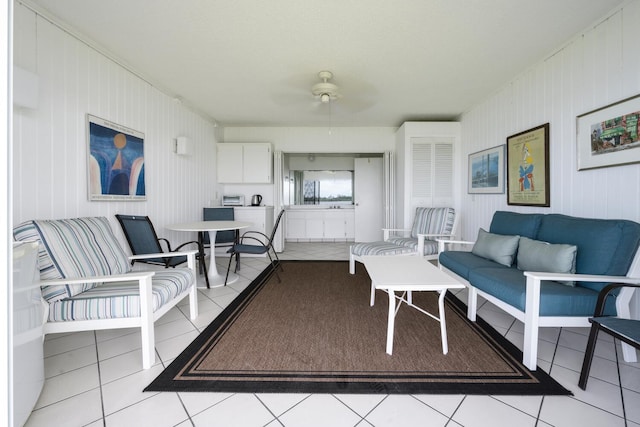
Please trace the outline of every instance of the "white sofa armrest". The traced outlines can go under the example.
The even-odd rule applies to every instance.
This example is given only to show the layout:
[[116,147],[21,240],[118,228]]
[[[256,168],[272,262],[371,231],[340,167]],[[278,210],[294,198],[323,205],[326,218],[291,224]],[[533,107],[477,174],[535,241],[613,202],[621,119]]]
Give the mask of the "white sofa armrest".
[[440,253],[446,250],[447,246],[448,245],[455,244],[463,246],[473,246],[475,243],[475,241],[453,240],[447,239],[435,239],[438,243],[438,253]]
[[48,280],[40,281],[39,284],[41,286],[75,284],[89,283],[122,282],[127,282],[144,280],[148,278],[150,279],[155,273],[154,271],[136,271],[134,272],[116,275],[98,276],[91,276],[75,278],[67,278]]
[[186,257],[193,256],[195,260],[195,254],[197,254],[199,250],[186,250],[184,251],[171,252],[148,254],[142,254],[129,256],[129,260],[136,260],[158,258],[163,258],[181,256],[188,256]]
[[525,271],[524,275],[538,281],[546,281],[550,280],[555,281],[572,281],[595,282],[616,282],[623,283],[640,284],[640,278],[637,278],[625,276],[615,276],[595,275],[579,274],[561,273],[539,272]]

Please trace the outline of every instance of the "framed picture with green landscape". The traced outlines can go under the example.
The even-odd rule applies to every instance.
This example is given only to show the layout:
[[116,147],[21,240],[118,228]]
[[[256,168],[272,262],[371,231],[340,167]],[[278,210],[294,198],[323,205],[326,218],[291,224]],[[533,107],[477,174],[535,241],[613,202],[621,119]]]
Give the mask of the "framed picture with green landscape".
[[470,153],[468,163],[468,193],[473,194],[497,194],[504,193],[504,173],[505,169],[504,164],[504,156],[505,146],[501,145],[471,154]]
[[640,162],[640,94],[578,116],[576,123],[577,160],[577,169],[581,170],[635,163]]

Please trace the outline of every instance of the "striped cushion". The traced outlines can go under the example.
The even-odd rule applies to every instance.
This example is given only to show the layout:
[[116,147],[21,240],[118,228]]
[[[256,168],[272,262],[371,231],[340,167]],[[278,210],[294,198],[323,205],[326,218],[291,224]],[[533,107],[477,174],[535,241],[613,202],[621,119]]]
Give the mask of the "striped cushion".
[[[111,283],[102,284],[73,297],[63,299],[50,303],[49,321],[90,320],[112,318],[135,317],[140,316],[140,302],[138,281],[117,284]],[[195,279],[194,274],[190,268],[177,268],[156,271],[152,281],[152,304],[154,312],[166,303],[188,289]]]
[[351,253],[357,256],[368,255],[399,255],[412,253],[416,251],[416,249],[412,249],[408,247],[401,246],[385,241],[380,241],[376,242],[356,243],[351,246]]
[[[392,237],[387,241],[396,245],[405,247],[410,248],[414,251],[418,251],[418,240],[413,238]],[[436,254],[438,251],[438,244],[435,240],[431,240],[425,239],[424,244],[423,256],[432,255]]]
[[[24,222],[14,228],[14,238],[19,241],[36,241],[40,244],[38,257],[39,261],[40,276],[42,280],[53,279],[85,277],[126,273],[130,270],[130,266],[127,255],[119,244],[107,219],[103,217],[92,217],[57,220],[36,220]],[[43,297],[49,302],[71,297],[96,286],[96,284],[79,284],[75,285],[43,286],[42,291]]]
[[411,232],[411,237],[417,238],[419,234],[451,234],[453,228],[455,216],[455,209],[446,207],[437,208],[417,207]]

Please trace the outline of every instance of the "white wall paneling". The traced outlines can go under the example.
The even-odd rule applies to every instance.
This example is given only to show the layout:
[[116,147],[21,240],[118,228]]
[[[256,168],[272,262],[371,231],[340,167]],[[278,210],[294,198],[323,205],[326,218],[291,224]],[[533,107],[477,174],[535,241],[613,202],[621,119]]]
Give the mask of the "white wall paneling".
[[[551,208],[534,208],[506,205],[506,195],[469,195],[466,188],[461,189],[463,212],[474,212],[462,217],[461,232],[465,238],[475,238],[479,227],[488,227],[495,210],[508,210],[524,212],[560,213],[578,216],[606,218],[624,218],[640,221],[640,169],[638,164],[583,171],[577,172],[575,126],[576,116],[627,97],[640,93],[640,29],[636,23],[640,17],[640,1],[633,1],[584,32],[506,85],[497,93],[462,116],[462,158],[465,165],[469,154],[505,143],[508,136],[544,123],[550,122],[550,160]],[[466,177],[462,181],[466,187],[467,166],[461,168]]]
[[[164,224],[201,219],[202,208],[215,198],[215,127],[213,121],[197,114],[89,45],[26,7],[16,3],[15,38],[14,46],[16,65],[38,76],[38,103],[35,109],[14,107],[14,146],[13,205],[14,223],[36,218],[58,218],[100,215],[108,217],[119,234],[115,213],[149,215],[155,224],[158,234],[178,243],[196,237],[164,229]],[[147,202],[89,202],[87,194],[87,146],[86,117],[88,113],[145,133],[145,174]],[[188,137],[190,148],[189,156],[174,154],[175,138]]]

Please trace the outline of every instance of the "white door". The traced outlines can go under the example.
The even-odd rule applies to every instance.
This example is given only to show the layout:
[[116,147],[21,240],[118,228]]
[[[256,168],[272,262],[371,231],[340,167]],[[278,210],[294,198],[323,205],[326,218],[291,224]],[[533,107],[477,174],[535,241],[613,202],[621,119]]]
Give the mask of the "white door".
[[368,242],[382,240],[383,236],[382,229],[384,226],[384,200],[383,159],[381,158],[356,158],[354,172],[354,190],[355,242]]

